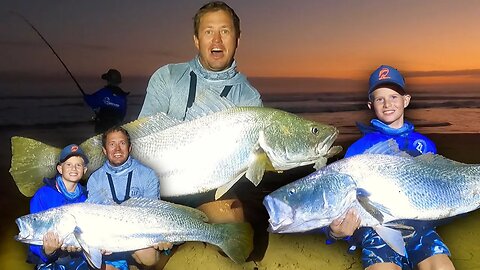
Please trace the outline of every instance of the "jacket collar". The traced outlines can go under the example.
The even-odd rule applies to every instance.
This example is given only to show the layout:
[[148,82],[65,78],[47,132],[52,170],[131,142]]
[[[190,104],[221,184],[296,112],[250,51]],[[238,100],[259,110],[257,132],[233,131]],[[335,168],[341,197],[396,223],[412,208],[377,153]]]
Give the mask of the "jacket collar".
[[121,173],[128,170],[132,165],[133,164],[133,160],[131,156],[129,156],[127,160],[122,164],[118,166],[114,166],[107,160],[105,163],[105,169],[108,171],[106,172],[115,173]]
[[229,80],[233,78],[238,73],[236,69],[236,61],[234,60],[229,68],[225,70],[217,72],[207,70],[201,65],[198,54],[193,60],[189,62],[189,64],[193,71],[199,76],[203,77],[204,79],[216,81],[221,80]]
[[372,119],[370,123],[372,127],[376,130],[389,135],[400,135],[412,132],[414,129],[414,125],[409,122],[405,121],[402,127],[397,129],[393,128],[390,127],[381,121],[377,119]]

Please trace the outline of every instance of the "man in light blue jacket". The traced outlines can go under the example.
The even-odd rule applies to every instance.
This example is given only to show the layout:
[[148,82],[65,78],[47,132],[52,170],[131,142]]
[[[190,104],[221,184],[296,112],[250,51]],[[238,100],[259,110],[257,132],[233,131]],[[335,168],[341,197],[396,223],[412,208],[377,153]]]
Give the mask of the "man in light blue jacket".
[[201,95],[203,91],[210,91],[229,100],[237,106],[262,106],[260,95],[256,89],[247,81],[246,77],[237,71],[237,66],[234,57],[240,36],[240,20],[232,8],[222,2],[210,2],[199,9],[194,18],[194,42],[199,54],[192,60],[185,63],[169,64],[159,68],[151,77],[147,89],[147,93],[140,113],[139,118],[152,115],[159,112],[163,112],[176,119],[184,120],[186,113],[195,103],[195,97]]
[[[120,127],[114,127],[109,129],[103,134],[102,139],[103,151],[107,159],[103,166],[96,170],[88,179],[87,187],[89,200],[93,202],[102,202],[108,200],[112,200],[119,204],[127,200],[132,197],[141,197],[155,199],[160,199],[160,189],[159,181],[154,171],[137,160],[130,156],[131,148],[130,136],[124,128]],[[168,249],[172,247],[172,243],[160,243],[152,248],[138,250],[132,253],[128,252],[106,256],[106,264],[111,265],[119,269],[128,269],[128,264],[136,263],[148,267],[157,264],[160,259],[159,250]],[[131,257],[135,259],[135,262],[131,261]]]
[[[237,106],[262,106],[262,101],[259,92],[247,81],[246,77],[237,71],[237,66],[234,57],[240,36],[240,19],[232,8],[222,1],[216,1],[205,4],[198,10],[194,17],[194,33],[193,38],[198,54],[190,62],[164,65],[151,76],[147,89],[147,93],[140,113],[139,118],[149,116],[161,112],[165,113],[173,118],[183,121],[190,116],[194,118],[198,108],[202,108],[199,101],[201,96],[218,96],[218,103],[222,103],[220,98],[225,98]],[[231,192],[216,202],[208,202],[214,198],[214,193],[196,196],[188,206],[196,207],[205,212],[212,222],[239,222],[244,220],[242,203],[236,197],[235,192]],[[215,100],[210,99],[207,105],[213,108],[218,107]]]

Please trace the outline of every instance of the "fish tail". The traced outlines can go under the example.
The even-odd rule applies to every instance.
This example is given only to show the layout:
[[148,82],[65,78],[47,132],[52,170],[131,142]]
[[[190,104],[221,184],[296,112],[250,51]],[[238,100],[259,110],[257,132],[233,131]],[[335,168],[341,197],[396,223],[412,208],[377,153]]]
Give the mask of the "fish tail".
[[225,237],[223,237],[224,241],[219,244],[218,245],[227,256],[237,263],[241,263],[245,262],[248,257],[253,249],[253,229],[249,223],[230,223],[226,224],[214,224],[214,226],[220,227],[223,232]]
[[26,196],[29,197],[33,196],[37,189],[43,185],[43,177],[53,177],[56,171],[55,166],[57,157],[60,153],[61,149],[57,148],[29,138],[15,136],[11,138],[12,153],[11,166],[9,171],[13,178],[20,192]]

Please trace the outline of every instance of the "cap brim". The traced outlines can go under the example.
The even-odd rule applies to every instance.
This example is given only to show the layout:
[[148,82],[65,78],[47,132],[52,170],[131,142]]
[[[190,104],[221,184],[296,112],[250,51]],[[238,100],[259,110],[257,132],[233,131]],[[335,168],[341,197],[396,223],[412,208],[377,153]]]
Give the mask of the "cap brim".
[[397,92],[398,93],[403,95],[406,94],[406,91],[402,86],[395,82],[391,81],[382,81],[382,82],[375,85],[369,90],[369,95],[375,91],[376,89],[383,88],[389,88]]
[[69,159],[69,158],[73,156],[77,156],[82,157],[82,160],[83,158],[85,164],[88,164],[89,162],[88,158],[83,154],[77,153],[72,153],[68,155],[62,160],[60,160],[60,163],[62,163]]

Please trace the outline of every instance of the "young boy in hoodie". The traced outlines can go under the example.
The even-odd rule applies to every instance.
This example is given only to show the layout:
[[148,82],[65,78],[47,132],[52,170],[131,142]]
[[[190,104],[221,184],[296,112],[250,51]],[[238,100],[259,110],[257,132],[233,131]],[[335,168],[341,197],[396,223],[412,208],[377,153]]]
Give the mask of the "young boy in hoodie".
[[[84,202],[87,197],[86,189],[79,182],[87,171],[88,159],[80,147],[75,144],[71,144],[62,149],[60,154],[58,163],[56,167],[58,173],[52,179],[46,178],[44,180],[45,185],[35,193],[30,202],[30,212],[35,213],[63,205],[74,203]],[[62,269],[89,270],[88,266],[80,250],[74,247],[69,247],[61,248],[62,242],[56,234],[52,232],[47,232],[43,238],[43,245],[30,245],[28,255],[27,262],[36,264],[36,270],[57,269]]]
[[[430,139],[414,130],[414,125],[404,120],[404,110],[410,104],[411,96],[405,91],[405,80],[398,70],[388,65],[381,65],[370,75],[368,96],[369,100],[367,104],[370,109],[374,111],[376,118],[371,120],[370,126],[360,128],[364,135],[349,147],[344,158],[362,153],[377,143],[391,139],[396,141],[400,149],[413,156],[429,153],[436,153],[436,146]],[[405,257],[398,254],[370,227],[363,227],[359,229],[360,219],[353,210],[349,210],[345,216],[334,221],[327,230],[330,238],[337,239],[346,237],[351,246],[361,248],[362,254],[362,262],[365,269],[410,269],[414,267],[418,269],[455,269],[449,257],[451,253],[433,228],[427,228],[420,232],[415,232],[411,238],[405,238],[407,255]]]

